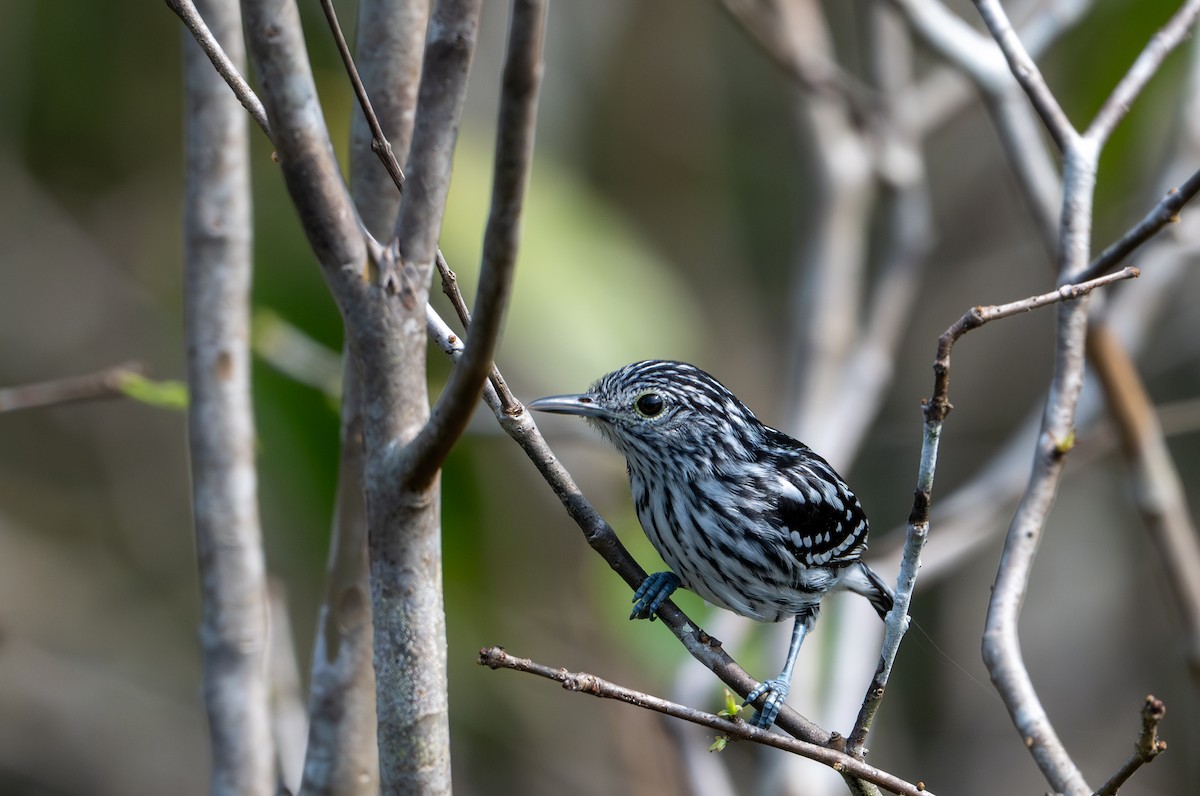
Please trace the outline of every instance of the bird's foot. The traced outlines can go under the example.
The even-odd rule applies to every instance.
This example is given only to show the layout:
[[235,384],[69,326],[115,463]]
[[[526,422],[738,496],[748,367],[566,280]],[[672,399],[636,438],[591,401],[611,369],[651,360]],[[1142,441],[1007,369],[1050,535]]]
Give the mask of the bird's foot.
[[659,608],[681,584],[679,578],[674,572],[664,571],[651,574],[644,580],[635,592],[632,600],[634,605],[629,619],[648,619],[653,621]]
[[773,725],[785,702],[791,684],[783,678],[775,678],[764,682],[751,691],[744,702],[743,707],[752,704],[765,694],[766,698],[750,721],[752,725],[764,730],[768,729]]

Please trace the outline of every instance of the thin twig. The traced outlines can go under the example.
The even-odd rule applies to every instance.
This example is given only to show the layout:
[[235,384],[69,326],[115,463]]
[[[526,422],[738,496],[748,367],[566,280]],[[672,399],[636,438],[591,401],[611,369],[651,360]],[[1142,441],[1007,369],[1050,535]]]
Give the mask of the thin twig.
[[900,644],[908,626],[908,611],[920,566],[920,556],[928,535],[932,490],[943,423],[951,407],[948,397],[951,353],[954,345],[963,335],[990,322],[1062,302],[1077,299],[1093,290],[1126,279],[1135,278],[1140,274],[1136,268],[1126,268],[1119,272],[1075,285],[1066,285],[1051,292],[1004,304],[973,307],[940,336],[934,367],[933,395],[924,404],[924,435],[913,505],[910,515],[893,609],[885,622],[885,638],[876,674],[867,692],[847,745],[848,753],[861,757],[865,752],[865,741],[881,703]]
[[1106,272],[1117,265],[1169,224],[1179,222],[1179,212],[1200,192],[1200,169],[1179,186],[1168,191],[1143,219],[1128,231],[1119,239],[1108,246],[1091,262],[1083,273],[1084,279],[1089,279]]
[[[521,447],[584,534],[586,541],[632,589],[643,583],[647,574],[623,545],[611,527],[587,499],[546,442],[529,412],[518,404],[520,411],[511,414],[505,410],[496,392],[489,383],[484,389],[483,398],[503,428]],[[659,610],[658,618],[676,636],[691,655],[734,691],[743,697],[759,684],[725,652],[720,641],[710,636],[668,599]],[[774,726],[800,739],[823,746],[831,745],[834,736],[785,705]],[[453,360],[462,355],[463,342],[428,305],[426,311],[428,334],[432,341]]]
[[77,402],[109,399],[125,397],[124,386],[130,376],[144,375],[146,371],[144,364],[139,362],[128,362],[88,374],[10,387],[0,388],[0,413],[31,409]]
[[926,414],[932,414],[935,420],[943,420],[952,407],[948,399],[950,354],[955,343],[966,333],[991,321],[1024,313],[1060,302],[1079,298],[1093,290],[1119,281],[1138,277],[1141,271],[1134,267],[1127,267],[1118,272],[1075,284],[1065,285],[1053,291],[1000,305],[978,306],[971,309],[939,337],[938,354],[935,363],[935,383],[933,395],[927,405]]
[[353,59],[349,46],[341,29],[332,0],[321,0],[321,4],[342,60],[372,134],[371,147],[387,170],[397,188],[403,192],[405,177],[402,170],[384,133]]
[[1003,53],[1014,76],[1025,91],[1059,149],[1065,152],[1078,134],[1046,83],[1035,62],[1015,32],[999,0],[974,0],[981,16]]
[[597,676],[585,673],[573,673],[561,668],[556,669],[525,658],[513,657],[500,647],[482,648],[477,662],[494,670],[504,668],[532,674],[561,683],[566,691],[586,693],[599,698],[612,699],[704,726],[717,731],[724,736],[753,742],[787,751],[827,765],[842,774],[873,782],[891,792],[905,796],[933,796],[922,783],[912,784],[839,751],[756,728],[743,721],[714,715],[615,684]]
[[228,56],[201,16],[191,0],[165,0],[168,7],[177,14],[216,69],[218,73],[231,88],[237,98],[268,138],[272,137],[266,111],[262,103],[254,93],[238,69]]
[[1145,699],[1142,710],[1142,727],[1135,745],[1135,751],[1119,770],[1096,791],[1094,796],[1116,796],[1120,787],[1142,766],[1153,761],[1157,756],[1167,748],[1167,743],[1158,738],[1157,731],[1159,724],[1165,716],[1165,706],[1163,702],[1152,695],[1148,695]]
[[[472,322],[472,317],[458,285],[457,276],[449,265],[439,248],[436,260],[436,265],[439,272],[443,292],[449,299],[464,330],[470,330]],[[505,412],[513,414],[523,411],[520,404],[511,391],[499,370],[493,363],[488,379],[499,396]]]
[[1104,103],[1084,134],[1088,138],[1099,143],[1105,141],[1117,124],[1126,114],[1147,83],[1158,71],[1166,57],[1186,38],[1200,13],[1200,0],[1188,0],[1151,39],[1125,75]]
[[778,5],[771,0],[764,2],[757,0],[720,0],[721,7],[738,22],[740,27],[777,66],[797,85],[806,90],[844,103],[856,119],[863,121],[870,119],[877,98],[870,88],[858,82],[834,61],[792,46],[785,35],[781,35]]

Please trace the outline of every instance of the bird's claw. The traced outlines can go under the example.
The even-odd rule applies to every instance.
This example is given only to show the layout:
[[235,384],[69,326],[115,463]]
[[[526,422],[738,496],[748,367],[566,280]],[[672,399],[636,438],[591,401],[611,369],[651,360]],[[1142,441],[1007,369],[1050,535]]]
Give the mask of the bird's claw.
[[674,572],[664,571],[651,574],[644,580],[635,592],[632,599],[634,606],[629,619],[648,619],[653,621],[659,608],[680,585],[680,580]]
[[750,723],[754,726],[764,730],[768,729],[773,725],[783,706],[790,688],[790,682],[781,678],[777,678],[765,681],[756,687],[746,698],[743,707],[752,704],[765,694],[765,699],[752,718]]

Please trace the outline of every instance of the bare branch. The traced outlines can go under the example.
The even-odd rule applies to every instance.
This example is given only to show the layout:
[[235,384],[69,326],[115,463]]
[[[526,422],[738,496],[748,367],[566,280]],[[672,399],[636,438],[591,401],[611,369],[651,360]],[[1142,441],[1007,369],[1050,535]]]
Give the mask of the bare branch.
[[[399,163],[405,162],[411,147],[431,0],[364,0],[359,3],[356,30],[357,65],[365,92],[359,103],[369,98],[361,113],[352,113],[350,165],[351,182],[357,206],[366,226],[381,240],[389,240],[399,209],[400,194],[387,184],[394,176],[380,172],[377,160],[387,153]],[[378,128],[374,130],[368,122],[368,112],[378,120]]]
[[429,24],[422,79],[418,94],[417,114],[412,145],[405,173],[410,177],[395,225],[393,241],[389,248],[401,266],[399,293],[405,307],[412,311],[424,304],[432,271],[446,198],[448,194],[454,148],[466,89],[467,77],[476,42],[481,0],[440,0],[434,8]]
[[[981,94],[1033,216],[1047,251],[1053,254],[1058,250],[1058,218],[1060,213],[1062,188],[1058,169],[1042,140],[1041,129],[1035,120],[1034,113],[993,42],[950,13],[943,4],[934,0],[891,0],[899,7],[915,30],[931,48],[969,77]],[[1020,37],[1032,59],[1044,51],[1081,18],[1092,0],[1059,0],[1042,9],[1023,25]],[[948,108],[943,108],[931,118],[915,121],[926,134],[945,118]]]
[[341,418],[340,461],[328,559],[325,597],[320,609],[313,654],[309,704],[309,734],[300,796],[371,796],[379,793],[379,758],[375,704],[375,677],[372,663],[373,639],[370,603],[366,508],[363,493],[363,442],[361,381],[348,350],[345,354]]
[[397,189],[403,191],[404,175],[388,141],[372,105],[340,26],[332,0],[321,0],[321,4],[336,45],[356,95],[372,134],[371,150],[376,154],[385,167]]
[[1084,136],[1099,143],[1103,143],[1118,123],[1126,114],[1144,87],[1157,72],[1167,56],[1186,38],[1200,13],[1200,0],[1189,0],[1172,17],[1164,27],[1153,36],[1129,70],[1107,99],[1086,131]]
[[486,229],[478,292],[463,356],[458,360],[428,422],[406,448],[403,470],[416,483],[432,476],[466,426],[476,405],[484,382],[493,371],[492,358],[502,327],[516,264],[521,214],[532,160],[538,94],[542,71],[542,50],[546,5],[545,0],[514,0],[507,57],[504,71],[495,154],[491,211]]
[[1001,75],[1007,75],[1003,59],[988,39],[946,8],[944,4],[935,0],[890,0],[905,16],[909,23],[927,46],[947,61],[971,76],[977,83],[995,85]]
[[191,0],[165,0],[167,4],[180,18],[217,71],[233,91],[239,101],[266,135],[270,138],[271,134],[265,109],[244,78],[238,68],[225,52]]
[[532,674],[561,683],[564,690],[589,694],[601,698],[613,699],[714,729],[724,736],[753,742],[787,751],[824,764],[841,773],[874,783],[893,793],[909,796],[933,796],[922,783],[912,784],[839,751],[756,728],[742,720],[733,720],[693,709],[664,699],[623,687],[588,673],[572,673],[560,668],[556,669],[527,659],[512,656],[499,647],[480,649],[478,664],[494,669],[505,668]]
[[780,10],[777,0],[720,0],[721,5],[765,54],[799,87],[845,104],[860,121],[870,118],[874,98],[872,91],[849,75],[833,60],[794,46],[781,29]]
[[142,363],[129,362],[89,374],[23,385],[0,388],[0,413],[31,409],[77,402],[125,397],[126,393],[123,388],[130,376],[144,375],[145,367]]
[[365,461],[363,480],[370,526],[368,535],[381,790],[388,793],[400,790],[434,794],[451,792],[445,621],[437,470],[414,479],[404,450],[429,420],[425,332],[422,320],[449,181],[451,163],[478,23],[480,0],[442,0],[435,6],[428,26],[405,193],[401,201],[396,228],[398,235],[382,258],[376,254],[374,241],[366,241],[379,272],[371,272],[363,314],[347,316],[350,346],[361,376]]
[[[256,492],[255,435],[250,389],[249,311],[252,267],[248,143],[244,113],[198,46],[185,41],[186,117],[186,189],[184,235],[186,336],[190,393],[188,425],[201,601],[200,641],[203,659],[203,684],[212,748],[213,794],[275,794],[276,758],[272,736],[267,675],[268,616],[267,588]],[[237,4],[228,0],[214,0],[204,5],[217,38],[226,41],[234,63],[241,61],[241,22]]]
[[[521,446],[585,536],[587,542],[633,590],[646,578],[646,572],[629,553],[613,530],[587,499],[545,441],[529,413],[521,406],[517,412],[506,412],[493,387],[489,383],[484,390],[484,401],[492,410],[503,429]],[[725,652],[719,640],[710,636],[668,599],[659,610],[658,617],[678,638],[690,654],[742,697],[749,693],[758,683]],[[834,736],[785,705],[774,725],[797,738],[823,746],[829,745]],[[429,335],[433,342],[453,359],[462,355],[462,342],[445,324],[433,309],[427,306],[426,311]]]
[[1157,729],[1165,714],[1165,704],[1151,694],[1145,698],[1142,711],[1142,727],[1135,745],[1135,752],[1109,780],[1095,792],[1094,796],[1116,796],[1120,787],[1143,765],[1151,762],[1167,748],[1167,743],[1157,737]]
[[360,299],[365,285],[361,276],[366,258],[360,224],[334,156],[312,75],[295,0],[245,0],[246,34],[252,61],[264,92],[264,100],[274,131],[273,140],[288,191],[310,244],[343,315]]
[[[453,272],[439,249],[436,262],[441,279],[443,292],[449,299],[464,329],[470,329],[472,321],[470,312],[458,286],[457,275]],[[518,413],[524,410],[512,393],[497,367],[493,363],[488,379],[498,396],[506,412],[511,413]]]
[[1127,268],[1120,272],[1085,283],[1064,286],[1054,291],[1001,305],[973,307],[939,337],[937,355],[934,365],[934,385],[932,397],[925,402],[924,435],[913,505],[910,515],[893,608],[886,619],[884,643],[877,672],[867,692],[854,727],[849,736],[847,748],[850,754],[860,757],[865,753],[865,741],[881,703],[900,644],[909,624],[908,611],[920,566],[920,556],[928,537],[931,500],[939,445],[944,421],[951,407],[948,397],[951,353],[954,345],[964,334],[989,322],[1080,297],[1097,288],[1138,276],[1137,269]]
[[1107,247],[1091,262],[1083,273],[1084,278],[1092,278],[1113,268],[1169,224],[1178,222],[1180,210],[1191,201],[1200,190],[1200,171],[1196,171],[1179,188],[1173,188],[1148,212],[1146,216],[1119,239]]
[[1068,753],[1039,698],[1021,652],[1018,623],[1033,564],[1059,484],[1066,456],[1075,441],[1075,412],[1083,381],[1087,300],[1065,304],[1058,314],[1058,341],[1056,363],[1034,457],[1033,469],[1024,494],[1009,527],[992,592],[982,643],[984,661],[998,694],[1005,704],[1016,729],[1052,788],[1069,796],[1078,796],[1089,791],[1086,781]]
[[1060,150],[1065,152],[1078,134],[1048,87],[1035,62],[1018,37],[998,0],[974,0],[984,22],[999,45],[1013,74],[1024,90]]
[[1089,328],[1088,342],[1090,359],[1105,393],[1109,414],[1117,428],[1122,448],[1131,468],[1135,502],[1142,515],[1151,541],[1157,552],[1162,572],[1178,610],[1186,640],[1184,652],[1193,680],[1200,682],[1200,541],[1187,500],[1186,491],[1167,447],[1163,430],[1154,407],[1128,355],[1105,325],[1094,320]]

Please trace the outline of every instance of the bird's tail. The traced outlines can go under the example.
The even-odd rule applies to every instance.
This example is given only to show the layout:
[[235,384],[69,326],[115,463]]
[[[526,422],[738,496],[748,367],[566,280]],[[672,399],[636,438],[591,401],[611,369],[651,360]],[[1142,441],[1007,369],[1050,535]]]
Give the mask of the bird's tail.
[[894,603],[894,596],[892,591],[885,581],[866,564],[860,560],[850,565],[849,577],[845,578],[844,583],[847,588],[867,598],[871,603],[881,618],[885,618],[892,608]]

